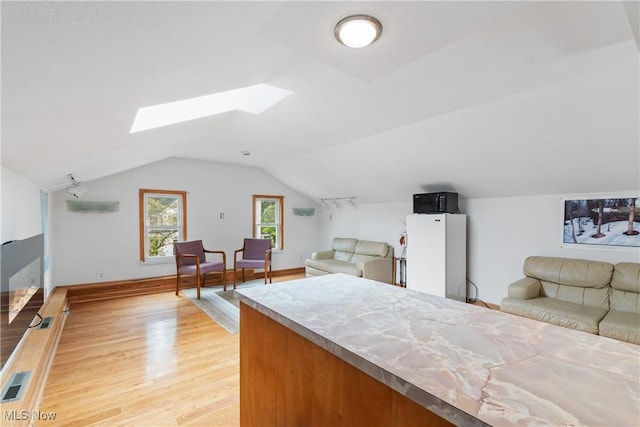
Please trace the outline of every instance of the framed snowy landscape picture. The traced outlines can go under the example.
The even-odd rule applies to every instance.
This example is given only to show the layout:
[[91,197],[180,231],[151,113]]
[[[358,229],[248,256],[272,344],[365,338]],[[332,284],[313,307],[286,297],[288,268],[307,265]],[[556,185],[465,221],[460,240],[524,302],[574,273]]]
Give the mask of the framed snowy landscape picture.
[[640,197],[629,197],[627,198],[570,199],[564,199],[563,245],[592,245],[600,247],[640,247]]

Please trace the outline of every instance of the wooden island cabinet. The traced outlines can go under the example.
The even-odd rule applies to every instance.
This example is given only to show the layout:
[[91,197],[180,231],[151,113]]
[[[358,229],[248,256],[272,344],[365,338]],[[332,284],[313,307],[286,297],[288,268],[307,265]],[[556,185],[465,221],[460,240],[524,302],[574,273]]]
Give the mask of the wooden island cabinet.
[[240,362],[241,426],[372,426],[448,426],[453,425],[296,333],[246,305],[241,303],[241,324],[246,326],[240,337],[241,358]]

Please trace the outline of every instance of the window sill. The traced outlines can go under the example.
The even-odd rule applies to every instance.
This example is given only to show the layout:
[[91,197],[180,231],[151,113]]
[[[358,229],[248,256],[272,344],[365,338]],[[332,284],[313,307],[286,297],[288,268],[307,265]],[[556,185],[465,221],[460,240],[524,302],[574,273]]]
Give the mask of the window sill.
[[144,261],[140,261],[139,265],[143,266],[160,265],[175,263],[175,258],[172,256],[168,257],[159,257],[147,259]]

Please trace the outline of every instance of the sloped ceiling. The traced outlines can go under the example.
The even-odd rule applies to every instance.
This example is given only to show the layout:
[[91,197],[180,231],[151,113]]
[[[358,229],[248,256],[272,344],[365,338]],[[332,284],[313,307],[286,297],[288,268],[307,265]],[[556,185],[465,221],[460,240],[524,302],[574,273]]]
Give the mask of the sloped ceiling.
[[[2,2],[2,165],[49,190],[65,187],[68,173],[85,182],[170,157],[194,158],[260,167],[310,198],[356,196],[360,202],[409,201],[411,193],[452,189],[467,198],[636,190],[640,187],[638,6],[632,2],[334,2]],[[262,82],[296,92],[260,116],[238,111],[132,134],[128,133],[138,108],[250,86]],[[344,16],[356,13],[373,14],[384,24],[383,36],[366,49],[348,49],[333,39],[333,25]]]

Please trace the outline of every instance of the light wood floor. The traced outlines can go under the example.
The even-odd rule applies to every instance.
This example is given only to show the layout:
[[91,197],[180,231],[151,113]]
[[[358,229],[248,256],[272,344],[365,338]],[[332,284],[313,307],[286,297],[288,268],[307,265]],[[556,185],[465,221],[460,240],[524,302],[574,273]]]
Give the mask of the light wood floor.
[[[55,421],[40,421],[37,425],[74,426],[102,425],[107,426],[169,426],[182,425],[205,426],[239,426],[239,335],[231,335],[206,315],[186,297],[168,292],[148,295],[73,304],[62,335],[45,389],[40,411],[46,413],[55,412]],[[274,278],[274,282],[302,278],[302,275]]]

